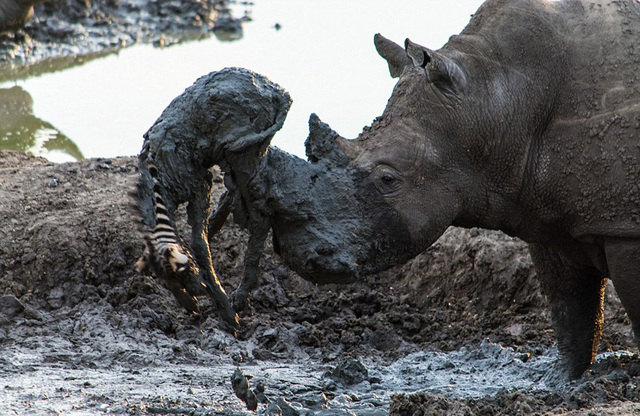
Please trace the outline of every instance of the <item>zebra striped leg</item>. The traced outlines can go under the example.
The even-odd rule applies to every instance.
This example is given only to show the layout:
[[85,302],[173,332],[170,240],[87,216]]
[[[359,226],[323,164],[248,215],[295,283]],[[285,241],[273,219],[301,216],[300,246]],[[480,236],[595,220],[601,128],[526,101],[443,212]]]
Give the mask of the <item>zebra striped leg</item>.
[[156,279],[163,281],[183,307],[194,314],[199,314],[200,310],[196,296],[196,292],[189,283],[198,272],[198,268],[187,252],[178,236],[170,213],[163,196],[163,190],[158,178],[158,170],[154,164],[149,162],[141,167],[141,176],[138,188],[138,194],[140,209],[146,224],[153,229],[145,237],[145,249],[143,254],[136,264],[138,272],[150,272]]

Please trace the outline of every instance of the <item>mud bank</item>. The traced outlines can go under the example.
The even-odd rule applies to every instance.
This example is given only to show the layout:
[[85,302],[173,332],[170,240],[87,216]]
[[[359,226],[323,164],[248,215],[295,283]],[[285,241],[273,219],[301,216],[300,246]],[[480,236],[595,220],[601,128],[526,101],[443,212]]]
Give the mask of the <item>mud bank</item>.
[[0,34],[0,81],[15,79],[77,65],[94,58],[116,52],[123,48],[139,42],[150,42],[161,47],[189,39],[196,39],[213,34],[224,40],[236,39],[242,36],[242,20],[232,16],[227,0],[208,1],[204,0],[110,0],[102,1],[51,0],[36,3],[33,19],[22,29]]
[[[237,339],[218,329],[217,318],[206,303],[201,321],[187,314],[160,283],[134,272],[132,266],[143,249],[129,195],[137,178],[136,159],[94,159],[60,165],[17,153],[1,152],[0,165],[0,414],[192,414],[209,415],[252,414],[235,394],[230,380],[236,368],[253,377],[249,386],[271,402],[258,404],[258,414],[310,415],[547,414],[636,414],[640,409],[640,360],[633,350],[629,324],[611,286],[607,293],[601,360],[580,381],[567,385],[553,382],[553,335],[525,245],[502,234],[477,230],[450,229],[432,248],[404,266],[347,286],[313,286],[283,267],[269,248],[261,263],[264,272],[249,308],[241,314],[242,332]],[[247,235],[228,223],[213,243],[215,265],[228,293],[240,280]],[[217,173],[214,201],[224,189]],[[184,221],[178,227],[188,235]]]

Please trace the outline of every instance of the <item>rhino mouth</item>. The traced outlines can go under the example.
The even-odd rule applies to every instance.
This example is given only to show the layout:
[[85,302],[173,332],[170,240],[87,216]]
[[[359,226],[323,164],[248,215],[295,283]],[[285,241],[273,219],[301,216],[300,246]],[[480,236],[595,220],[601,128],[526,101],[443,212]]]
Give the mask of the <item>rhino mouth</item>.
[[305,261],[302,269],[298,272],[304,279],[317,284],[341,283],[339,284],[351,283],[357,280],[359,274],[355,266],[347,264],[343,262],[337,262],[333,259],[324,257],[311,257]]
[[[275,233],[273,234],[274,251],[284,260],[285,264],[298,274],[302,278],[313,283],[319,284],[338,283],[344,283],[356,281],[359,275],[359,268],[355,260],[348,254],[346,249],[337,248],[331,244],[326,243],[312,246],[305,249],[299,249],[304,245],[299,239],[284,245]],[[301,234],[306,235],[303,231]]]

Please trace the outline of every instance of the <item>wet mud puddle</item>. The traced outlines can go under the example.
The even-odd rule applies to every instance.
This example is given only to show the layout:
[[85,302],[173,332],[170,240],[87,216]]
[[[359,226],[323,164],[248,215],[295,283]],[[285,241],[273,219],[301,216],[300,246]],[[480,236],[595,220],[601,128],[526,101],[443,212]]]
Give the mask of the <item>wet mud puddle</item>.
[[[0,392],[0,414],[58,414],[73,415],[96,414],[253,414],[235,395],[231,385],[231,377],[238,366],[250,380],[250,386],[263,392],[268,400],[289,407],[290,414],[334,415],[384,415],[389,413],[390,394],[423,391],[453,397],[480,397],[494,394],[501,390],[518,389],[528,391],[549,389],[544,381],[545,375],[552,369],[556,354],[554,348],[539,357],[528,358],[511,349],[486,341],[475,348],[466,348],[448,353],[433,351],[415,352],[389,364],[374,359],[346,360],[336,365],[326,364],[311,360],[297,360],[291,363],[264,361],[237,364],[219,357],[200,357],[199,363],[160,362],[156,360],[148,365],[129,363],[113,363],[102,369],[73,354],[59,353],[51,356],[43,351],[50,341],[40,339],[43,348],[28,351],[18,347],[3,350],[0,357],[2,363]],[[259,404],[258,413],[266,413],[267,404]]]

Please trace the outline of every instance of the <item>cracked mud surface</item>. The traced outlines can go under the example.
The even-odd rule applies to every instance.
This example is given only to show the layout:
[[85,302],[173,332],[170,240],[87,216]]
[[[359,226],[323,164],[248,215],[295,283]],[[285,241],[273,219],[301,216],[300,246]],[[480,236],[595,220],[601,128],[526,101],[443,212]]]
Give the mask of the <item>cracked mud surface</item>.
[[[252,415],[235,393],[230,379],[238,367],[249,380],[249,388],[260,394],[257,414],[378,415],[568,414],[629,415],[640,412],[640,359],[632,342],[629,323],[611,286],[607,290],[602,356],[581,380],[568,384],[553,382],[553,335],[525,245],[500,233],[475,230],[451,229],[430,249],[407,264],[351,285],[314,286],[291,273],[269,249],[262,260],[263,276],[249,309],[241,314],[242,332],[237,340],[217,328],[217,319],[205,303],[205,315],[199,320],[185,313],[161,283],[135,273],[132,267],[143,248],[129,194],[137,178],[136,159],[94,159],[59,165],[17,153],[1,152],[0,165],[0,414],[150,414]],[[228,293],[239,282],[247,235],[228,223],[212,244],[214,263]],[[217,174],[214,201],[223,189]],[[183,233],[189,233],[184,222],[178,224]]]

